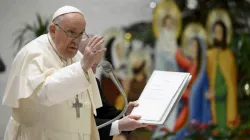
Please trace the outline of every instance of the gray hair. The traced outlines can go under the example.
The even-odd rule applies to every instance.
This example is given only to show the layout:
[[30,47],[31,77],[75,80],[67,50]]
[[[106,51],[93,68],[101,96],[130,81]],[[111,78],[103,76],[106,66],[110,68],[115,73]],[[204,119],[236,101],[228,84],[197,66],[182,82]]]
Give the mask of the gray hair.
[[62,15],[58,17],[53,20],[52,23],[56,24],[60,24],[65,18],[65,15]]
[[[60,15],[62,16],[59,16],[52,21],[52,24],[58,24],[62,23],[65,19],[65,15]],[[59,27],[57,26],[55,26],[56,30],[59,30]]]

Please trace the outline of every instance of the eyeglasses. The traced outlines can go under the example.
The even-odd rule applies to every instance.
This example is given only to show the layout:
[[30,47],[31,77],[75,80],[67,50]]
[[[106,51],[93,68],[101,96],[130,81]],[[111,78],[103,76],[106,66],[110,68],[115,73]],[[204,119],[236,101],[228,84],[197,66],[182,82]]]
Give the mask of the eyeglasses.
[[63,32],[64,30],[64,32],[67,36],[67,37],[71,39],[75,39],[83,36],[83,39],[87,39],[90,37],[85,33],[87,32],[82,32],[79,34],[72,31],[66,31],[57,24],[53,23],[58,27],[59,27],[59,30],[60,28]]

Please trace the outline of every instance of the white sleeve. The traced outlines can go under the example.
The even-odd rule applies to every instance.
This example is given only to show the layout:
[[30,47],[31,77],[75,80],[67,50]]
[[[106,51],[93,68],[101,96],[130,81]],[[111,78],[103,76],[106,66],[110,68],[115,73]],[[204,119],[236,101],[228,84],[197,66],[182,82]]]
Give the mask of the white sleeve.
[[112,123],[110,132],[110,136],[112,136],[120,134],[119,126],[117,125],[119,125],[118,122],[120,120],[116,120],[116,121]]
[[[60,69],[58,70],[53,70],[45,72],[39,75],[39,72],[36,67],[29,69],[34,71],[32,73],[29,77],[29,83],[32,88],[36,91],[36,95],[32,97],[35,100],[40,103],[44,105],[49,106],[62,102],[68,99],[72,98],[76,95],[83,92],[91,85],[87,79],[83,70],[82,69],[80,62],[76,62],[76,63]],[[41,80],[43,82],[40,84]],[[44,78],[44,80],[42,79],[40,78]],[[36,74],[34,73],[37,72]]]

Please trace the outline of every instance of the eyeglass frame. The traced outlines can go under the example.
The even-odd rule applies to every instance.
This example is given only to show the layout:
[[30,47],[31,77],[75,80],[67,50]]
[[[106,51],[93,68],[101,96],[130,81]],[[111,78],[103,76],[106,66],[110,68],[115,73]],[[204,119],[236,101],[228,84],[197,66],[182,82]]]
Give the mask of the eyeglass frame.
[[[56,23],[52,23],[55,25],[59,27],[59,30],[60,28],[63,32],[64,30],[64,32],[67,36],[67,37],[71,39],[75,39],[83,35],[84,33],[87,37],[88,40],[89,37],[86,32],[83,32],[78,35],[75,37],[74,38],[70,37],[69,36],[67,32],[57,24]],[[102,61],[94,66],[96,66],[96,68],[102,67],[101,66]]]
[[88,40],[89,37],[86,32],[83,32],[79,34],[75,37],[69,37],[71,36],[67,34],[69,33],[63,29],[63,28],[58,25],[60,24],[52,23],[58,27],[60,28],[58,29],[60,29],[66,34],[68,38],[72,39],[76,39],[83,35],[84,33],[87,37]]

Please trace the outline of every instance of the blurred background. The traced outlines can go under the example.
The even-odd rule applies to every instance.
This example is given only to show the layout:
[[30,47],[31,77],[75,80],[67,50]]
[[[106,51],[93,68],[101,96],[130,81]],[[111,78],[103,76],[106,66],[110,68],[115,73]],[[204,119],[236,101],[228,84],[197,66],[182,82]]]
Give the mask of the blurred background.
[[[85,15],[87,23],[86,33],[103,35],[105,39],[103,46],[108,49],[102,58],[112,63],[116,74],[126,92],[129,101],[134,101],[138,99],[151,74],[155,70],[190,72],[193,76],[179,103],[173,110],[165,126],[149,126],[143,129],[139,129],[129,134],[117,136],[113,139],[143,140],[150,139],[215,139],[248,138],[250,133],[250,91],[249,87],[250,81],[250,41],[250,0],[244,0],[128,0],[124,1],[118,0],[90,0],[74,1],[58,0],[50,1],[38,0],[6,1],[0,0],[0,101],[2,98],[11,64],[17,52],[29,41],[45,33],[55,10],[64,5],[72,5],[82,10]],[[118,108],[122,109],[124,104],[119,92],[110,79],[99,69],[96,76],[100,79],[105,94],[109,101]],[[3,138],[6,125],[10,115],[10,109],[0,105],[0,140]]]

